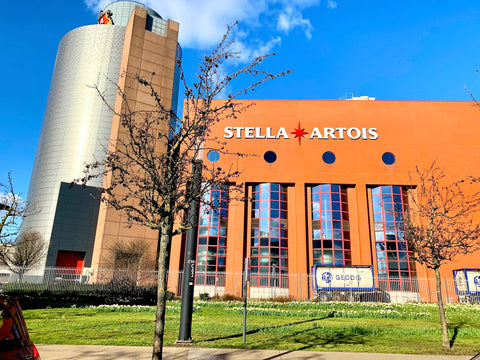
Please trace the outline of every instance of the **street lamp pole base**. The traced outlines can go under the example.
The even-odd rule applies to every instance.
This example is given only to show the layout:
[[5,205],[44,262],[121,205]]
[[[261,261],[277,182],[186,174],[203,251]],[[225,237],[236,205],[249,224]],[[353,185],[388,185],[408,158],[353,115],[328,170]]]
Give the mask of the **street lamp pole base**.
[[187,340],[181,340],[177,339],[175,343],[175,344],[180,345],[189,345],[193,344],[193,339],[191,338]]

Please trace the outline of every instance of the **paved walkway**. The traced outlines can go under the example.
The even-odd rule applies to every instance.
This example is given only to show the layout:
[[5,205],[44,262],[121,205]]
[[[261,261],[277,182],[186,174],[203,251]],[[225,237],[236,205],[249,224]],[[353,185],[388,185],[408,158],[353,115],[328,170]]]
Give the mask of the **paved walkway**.
[[[261,350],[223,349],[214,349],[187,347],[165,347],[163,360],[183,359],[188,360],[286,360],[305,360],[309,359],[322,360],[470,360],[471,356],[414,355],[396,354],[347,353],[329,352],[295,351]],[[151,359],[151,347],[117,346],[96,346],[62,345],[36,345],[43,360],[69,360],[73,359],[84,360],[147,360]]]

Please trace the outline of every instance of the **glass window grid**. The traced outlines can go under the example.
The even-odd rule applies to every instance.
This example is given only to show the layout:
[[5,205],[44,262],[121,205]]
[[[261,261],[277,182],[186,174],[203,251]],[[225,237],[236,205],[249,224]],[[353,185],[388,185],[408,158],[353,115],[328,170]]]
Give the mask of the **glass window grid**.
[[[216,189],[208,191],[204,195],[204,203],[200,207],[198,236],[197,245],[197,252],[196,285],[211,285],[224,286],[224,281],[226,261],[227,237],[228,205],[227,199],[228,195],[228,189]],[[214,205],[212,207],[206,204],[210,204]]]
[[351,265],[351,252],[347,189],[337,184],[322,184],[312,187],[311,197],[312,213],[312,236],[313,264],[326,265]]
[[414,261],[410,260],[408,246],[404,237],[403,222],[403,217],[406,210],[407,212],[408,197],[406,189],[400,186],[392,185],[386,185],[372,188],[371,196],[373,212],[374,228],[374,233],[379,284],[386,290],[395,291],[416,291],[417,286],[415,281],[416,273]]
[[280,184],[272,183],[264,183],[256,185],[253,189],[252,211],[251,215],[252,221],[251,248],[251,285],[261,287],[288,287],[288,241],[287,218],[287,187]]

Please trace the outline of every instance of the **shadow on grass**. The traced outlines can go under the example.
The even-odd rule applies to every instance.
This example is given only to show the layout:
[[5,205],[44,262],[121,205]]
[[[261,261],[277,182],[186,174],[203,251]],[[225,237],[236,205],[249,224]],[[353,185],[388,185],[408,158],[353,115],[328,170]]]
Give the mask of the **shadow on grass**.
[[[276,355],[270,357],[262,360],[271,360],[279,358],[295,351],[300,351],[309,349],[318,346],[329,346],[333,347],[340,344],[365,344],[365,337],[372,334],[367,330],[357,327],[350,329],[345,329],[325,332],[325,329],[319,328],[315,322],[334,317],[334,312],[331,312],[328,316],[290,323],[281,325],[269,326],[247,331],[245,335],[250,335],[264,331],[273,330],[280,330],[285,329],[291,326],[309,323],[313,323],[311,328],[290,332],[288,334],[272,338],[274,339],[263,340],[257,344],[251,344],[250,349],[275,349],[278,345],[283,346],[290,341],[295,349],[285,351]],[[222,340],[242,337],[243,333],[195,341],[198,343],[206,343],[218,340]]]
[[453,346],[458,335],[459,330],[464,324],[465,326],[466,321],[462,321],[454,323],[448,325],[449,328],[453,328],[453,333],[452,337],[450,341],[450,347],[454,347]]
[[270,360],[281,357],[292,352],[306,350],[316,346],[334,346],[340,344],[364,344],[364,334],[354,333],[348,330],[340,330],[328,333],[319,333],[315,334],[315,332],[322,331],[314,326],[313,328],[307,329],[286,335],[279,338],[268,340],[262,343],[261,347],[264,348],[266,343],[270,343],[269,347],[275,346],[277,344],[284,344],[283,340],[288,339],[293,340],[297,344],[303,344],[303,346],[282,353],[263,360]]
[[[266,327],[256,329],[247,331],[245,335],[249,335],[257,333],[261,331],[283,328],[290,326],[307,323],[322,320],[333,317],[335,313],[331,312],[328,316],[319,318],[317,318],[301,321],[285,324]],[[244,333],[240,333],[238,334],[234,334],[226,336],[213,338],[209,339],[200,340],[196,341],[197,343],[204,342],[209,342],[219,340],[229,339],[233,338],[242,337]]]

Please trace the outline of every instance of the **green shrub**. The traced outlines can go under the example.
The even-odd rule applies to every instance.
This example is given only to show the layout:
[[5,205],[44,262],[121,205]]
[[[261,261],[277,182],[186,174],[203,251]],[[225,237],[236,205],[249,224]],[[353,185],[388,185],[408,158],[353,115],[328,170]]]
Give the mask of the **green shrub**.
[[169,291],[167,291],[166,295],[166,299],[169,301],[173,300],[175,296],[175,294],[173,292]]
[[[136,286],[132,286],[128,287],[117,284],[79,284],[78,288],[67,286],[63,289],[47,284],[34,284],[37,286],[21,289],[14,284],[4,287],[2,293],[15,297],[19,300],[23,309],[49,308],[79,306],[99,305],[102,304],[111,305],[115,304],[128,305],[155,305],[157,300],[157,288],[153,286],[148,287]],[[166,296],[168,300],[173,300],[175,293],[167,291]]]
[[234,294],[229,293],[225,293],[219,298],[223,301],[242,301],[243,299],[242,297],[234,295]]
[[205,301],[209,301],[211,298],[209,294],[207,293],[200,293],[199,296],[199,300]]

